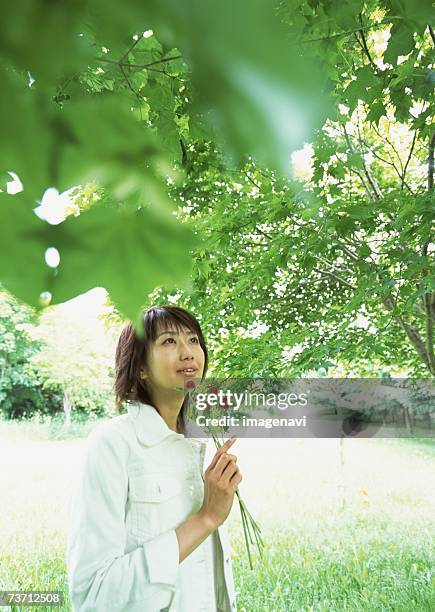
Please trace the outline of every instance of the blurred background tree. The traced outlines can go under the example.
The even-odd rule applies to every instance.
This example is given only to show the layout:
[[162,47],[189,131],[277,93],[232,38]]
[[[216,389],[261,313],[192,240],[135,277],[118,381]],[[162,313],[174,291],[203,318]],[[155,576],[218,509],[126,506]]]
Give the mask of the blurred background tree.
[[31,362],[44,380],[44,388],[58,389],[62,396],[62,408],[64,412],[66,424],[70,423],[72,411],[95,417],[107,414],[112,407],[113,357],[113,334],[105,332],[100,321],[89,312],[84,316],[75,316],[70,306],[65,312],[59,307],[50,307],[41,316],[38,326],[32,330],[32,337],[38,339],[42,344],[41,349],[32,356]]
[[37,372],[30,362],[31,358],[40,351],[40,343],[30,337],[28,331],[31,321],[35,322],[36,317],[32,309],[16,300],[13,295],[3,289],[0,294],[0,403],[2,416],[15,418],[28,415],[33,412],[35,406],[42,401],[40,379]]

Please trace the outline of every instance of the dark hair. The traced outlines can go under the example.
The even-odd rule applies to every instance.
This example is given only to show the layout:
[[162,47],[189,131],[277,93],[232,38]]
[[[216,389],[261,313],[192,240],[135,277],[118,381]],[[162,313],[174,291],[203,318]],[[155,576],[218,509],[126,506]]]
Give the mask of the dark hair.
[[[158,330],[167,326],[173,327],[180,332],[184,326],[197,334],[205,358],[204,363],[203,379],[207,371],[208,365],[208,353],[202,331],[198,320],[186,310],[180,307],[169,305],[154,306],[143,312],[137,328],[130,322],[123,327],[118,340],[115,356],[115,379],[113,387],[115,395],[116,412],[121,413],[124,401],[137,401],[151,405],[158,410],[152,401],[144,382],[140,377],[140,370],[148,361],[148,353],[151,342],[156,340]],[[177,422],[177,429],[184,433],[184,414],[187,407],[188,397],[186,393]]]

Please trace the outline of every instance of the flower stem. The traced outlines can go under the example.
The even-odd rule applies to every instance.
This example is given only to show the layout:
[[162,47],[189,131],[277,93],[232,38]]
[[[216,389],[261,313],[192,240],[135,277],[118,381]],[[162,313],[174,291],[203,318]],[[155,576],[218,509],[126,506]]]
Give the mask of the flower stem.
[[[254,545],[254,540],[252,536],[251,529],[252,529],[258,551],[261,559],[263,559],[263,551],[264,543],[261,536],[261,529],[248,510],[240,495],[238,488],[237,487],[235,492],[238,498],[242,521],[245,542],[251,571],[253,568],[249,541]],[[217,449],[221,448],[221,444],[211,428],[208,429],[212,436]]]

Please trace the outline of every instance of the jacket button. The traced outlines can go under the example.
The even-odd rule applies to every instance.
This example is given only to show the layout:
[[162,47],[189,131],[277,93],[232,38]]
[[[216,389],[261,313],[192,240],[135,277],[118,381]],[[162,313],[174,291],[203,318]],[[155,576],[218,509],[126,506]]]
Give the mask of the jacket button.
[[227,564],[228,563],[229,563],[230,560],[228,556],[225,560]]

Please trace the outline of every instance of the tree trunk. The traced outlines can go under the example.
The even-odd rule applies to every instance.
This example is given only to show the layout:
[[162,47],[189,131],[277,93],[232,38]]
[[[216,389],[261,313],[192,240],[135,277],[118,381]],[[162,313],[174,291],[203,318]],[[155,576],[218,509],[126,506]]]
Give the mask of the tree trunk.
[[435,137],[435,133],[433,133],[430,138],[429,143],[428,167],[428,190],[433,189],[434,183],[434,165]]
[[409,434],[412,434],[412,428],[410,416],[408,408],[405,406],[403,409],[404,423]]
[[71,423],[72,402],[69,397],[66,389],[64,387],[63,404],[63,408],[65,417],[64,424],[65,427],[69,427]]
[[341,510],[344,510],[346,507],[346,487],[344,471],[345,458],[344,457],[344,436],[341,436],[339,443],[339,448],[340,470],[339,495],[341,503]]

